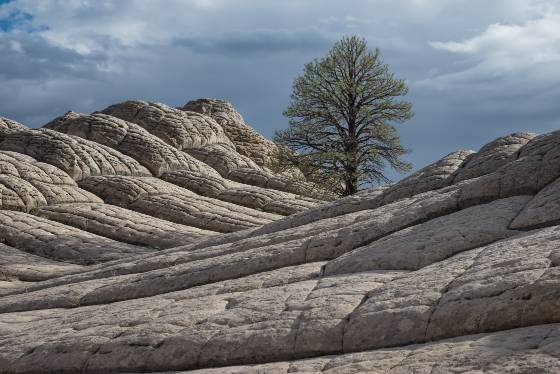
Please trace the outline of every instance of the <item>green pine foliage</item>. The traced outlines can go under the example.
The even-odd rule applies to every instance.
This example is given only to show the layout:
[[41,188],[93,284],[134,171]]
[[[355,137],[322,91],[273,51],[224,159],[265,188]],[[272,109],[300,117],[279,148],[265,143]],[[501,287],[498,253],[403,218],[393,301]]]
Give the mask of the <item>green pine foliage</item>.
[[399,172],[410,171],[411,165],[399,158],[409,151],[403,147],[393,124],[404,122],[412,117],[412,103],[400,99],[408,90],[405,80],[397,79],[389,70],[388,65],[384,64],[378,49],[369,50],[365,39],[354,36],[348,36],[337,42],[324,57],[306,64],[302,75],[295,79],[290,104],[283,114],[289,119],[289,128],[276,132],[274,138],[279,150],[273,166],[278,170],[298,167],[308,179],[319,187],[343,196],[354,194],[365,186],[386,182],[385,168],[390,167]]

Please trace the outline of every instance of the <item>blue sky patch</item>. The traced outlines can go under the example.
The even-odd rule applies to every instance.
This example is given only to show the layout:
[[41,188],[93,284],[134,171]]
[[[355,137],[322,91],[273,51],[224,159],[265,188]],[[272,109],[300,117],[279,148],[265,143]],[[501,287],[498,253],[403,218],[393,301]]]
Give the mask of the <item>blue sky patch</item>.
[[[11,11],[8,15],[0,18],[0,31],[4,32],[8,32],[23,25],[30,22],[34,17],[30,14],[19,10]],[[0,0],[0,5],[8,2],[4,0]]]

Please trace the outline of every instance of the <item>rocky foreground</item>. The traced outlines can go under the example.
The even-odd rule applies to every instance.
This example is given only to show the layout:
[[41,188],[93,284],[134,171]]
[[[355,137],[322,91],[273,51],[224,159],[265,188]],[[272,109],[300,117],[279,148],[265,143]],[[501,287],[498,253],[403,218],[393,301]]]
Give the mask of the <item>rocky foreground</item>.
[[396,184],[328,203],[298,175],[276,175],[267,168],[275,146],[247,126],[239,114],[226,102],[206,99],[190,102],[180,109],[141,101],[122,102],[90,115],[70,112],[35,130],[4,118],[0,124],[0,373],[84,372],[89,373],[187,371],[202,373],[560,373],[560,189],[560,131],[538,136],[521,132],[494,140],[476,152],[459,150]]

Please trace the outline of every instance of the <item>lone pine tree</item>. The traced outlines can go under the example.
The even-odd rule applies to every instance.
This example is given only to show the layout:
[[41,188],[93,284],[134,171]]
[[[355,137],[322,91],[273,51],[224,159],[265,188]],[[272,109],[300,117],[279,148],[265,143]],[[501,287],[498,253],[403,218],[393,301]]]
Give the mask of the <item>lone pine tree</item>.
[[277,169],[296,167],[303,171],[307,178],[322,188],[343,196],[354,194],[365,185],[389,181],[385,173],[387,165],[400,173],[410,170],[411,165],[399,158],[409,151],[402,146],[393,123],[404,122],[412,117],[412,103],[398,99],[407,93],[408,89],[404,80],[398,79],[390,72],[387,64],[383,63],[379,49],[369,50],[365,39],[354,36],[348,36],[337,42],[324,57],[306,64],[302,75],[295,79],[290,103],[284,114],[289,120],[289,128],[275,132],[274,141],[280,146],[275,163]]

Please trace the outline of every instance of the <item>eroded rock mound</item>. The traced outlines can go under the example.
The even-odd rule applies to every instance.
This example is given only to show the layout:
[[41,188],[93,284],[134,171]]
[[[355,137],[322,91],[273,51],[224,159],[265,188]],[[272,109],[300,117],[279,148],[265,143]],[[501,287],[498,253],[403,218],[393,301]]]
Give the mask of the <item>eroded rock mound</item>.
[[129,175],[146,176],[151,174],[147,169],[134,159],[103,145],[77,137],[70,136],[48,129],[28,129],[24,127],[4,132],[0,131],[0,150],[18,153],[30,156],[38,161],[50,164],[62,170],[75,180],[80,180],[89,176],[104,175]]
[[536,136],[519,132],[490,142],[478,151],[456,151],[393,185],[364,192],[327,204],[295,193],[306,186],[267,170],[264,150],[270,145],[247,127],[237,112],[227,102],[206,99],[189,102],[181,111],[161,104],[136,101],[121,103],[91,115],[70,112],[50,122],[47,129],[32,130],[7,119],[0,122],[0,373],[62,372],[156,372],[193,370],[199,373],[431,373],[470,372],[555,373],[560,371],[560,159],[560,131]]
[[68,174],[52,165],[46,163],[38,162],[31,157],[18,153],[6,151],[0,151],[0,188],[1,194],[0,209],[24,211],[28,212],[49,205],[75,203],[93,203],[102,201],[97,197],[78,187],[76,183]]
[[105,145],[137,160],[155,176],[160,176],[163,172],[178,170],[187,170],[217,176],[218,174],[211,168],[189,155],[166,143],[134,123],[127,122],[118,118],[103,114],[83,115],[75,113],[68,113],[45,126],[45,127]]
[[210,117],[193,112],[187,112],[172,108],[164,104],[140,101],[128,101],[122,103],[113,105],[101,111],[101,113],[113,116],[139,125],[167,143],[181,150],[200,147],[213,144],[223,144],[234,147],[230,139],[226,136],[222,127]]
[[226,134],[234,143],[238,152],[242,155],[247,156],[261,166],[269,165],[274,152],[276,148],[275,144],[258,133],[252,128],[245,123],[242,117],[229,102],[223,100],[209,99],[201,99],[188,102],[180,109],[201,113],[211,117],[222,126]]

